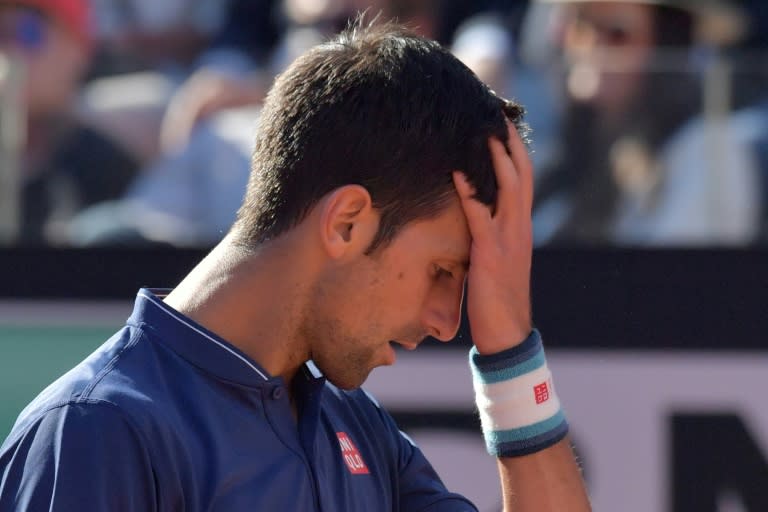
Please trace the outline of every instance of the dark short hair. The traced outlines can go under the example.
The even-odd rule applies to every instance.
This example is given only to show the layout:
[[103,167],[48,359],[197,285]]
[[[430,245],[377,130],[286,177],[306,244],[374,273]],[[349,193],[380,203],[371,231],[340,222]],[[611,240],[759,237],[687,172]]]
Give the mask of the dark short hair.
[[260,118],[248,187],[234,226],[235,240],[248,247],[273,238],[299,224],[322,196],[343,185],[356,184],[366,187],[381,217],[379,231],[368,250],[372,251],[390,242],[404,225],[415,220],[432,217],[442,211],[454,190],[450,172],[462,169],[477,191],[477,199],[490,206],[496,199],[496,183],[487,139],[492,135],[507,143],[506,118],[522,128],[522,106],[498,97],[461,62],[437,43],[414,34],[398,24],[374,22],[366,24],[359,19],[334,39],[309,50],[277,78],[266,99]]

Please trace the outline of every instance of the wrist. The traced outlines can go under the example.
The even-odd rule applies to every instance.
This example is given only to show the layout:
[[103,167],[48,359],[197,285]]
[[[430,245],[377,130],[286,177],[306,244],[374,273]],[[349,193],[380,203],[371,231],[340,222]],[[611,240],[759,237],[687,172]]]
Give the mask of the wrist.
[[479,354],[486,355],[495,354],[519,346],[527,340],[531,335],[534,330],[530,321],[519,321],[506,326],[499,324],[494,330],[494,332],[488,332],[481,330],[475,331],[470,325],[470,331],[472,338],[472,342]]
[[487,448],[490,453],[497,456],[519,456],[537,452],[555,444],[567,434],[568,426],[553,386],[551,374],[547,366],[539,331],[533,330],[523,342],[503,351],[488,355],[480,354],[475,346],[471,351],[470,359],[477,404]]

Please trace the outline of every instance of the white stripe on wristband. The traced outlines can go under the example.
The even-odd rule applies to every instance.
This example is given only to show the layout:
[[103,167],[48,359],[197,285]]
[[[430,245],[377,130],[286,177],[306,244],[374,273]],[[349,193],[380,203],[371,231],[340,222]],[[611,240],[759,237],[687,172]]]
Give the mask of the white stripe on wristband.
[[474,346],[469,353],[477,405],[479,410],[483,433],[489,453],[496,456],[520,456],[543,450],[564,438],[568,431],[568,425],[553,387],[551,374],[547,366],[540,334],[535,328],[522,344],[496,354],[481,355]]

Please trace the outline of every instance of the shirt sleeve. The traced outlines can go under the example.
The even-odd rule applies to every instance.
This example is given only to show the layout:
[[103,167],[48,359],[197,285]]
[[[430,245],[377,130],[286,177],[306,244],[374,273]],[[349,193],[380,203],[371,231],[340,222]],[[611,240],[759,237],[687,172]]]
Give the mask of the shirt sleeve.
[[29,512],[46,511],[52,512],[80,510],[96,511],[155,511],[157,502],[153,474],[148,452],[137,431],[118,408],[111,403],[100,401],[90,401],[66,404],[46,412],[37,420],[19,432],[12,432],[0,451],[0,509]]
[[398,430],[397,435],[400,447],[399,498],[401,511],[409,512],[477,512],[476,507],[464,497],[448,491],[439,477],[420,449],[404,434]]

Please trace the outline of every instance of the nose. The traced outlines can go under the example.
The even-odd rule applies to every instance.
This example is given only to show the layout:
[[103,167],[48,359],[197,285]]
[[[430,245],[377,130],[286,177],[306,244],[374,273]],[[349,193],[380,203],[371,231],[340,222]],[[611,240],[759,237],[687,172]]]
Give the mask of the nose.
[[461,310],[464,293],[464,280],[458,280],[450,286],[442,286],[431,293],[424,308],[423,323],[430,335],[440,341],[447,342],[455,338],[459,328],[461,319]]

